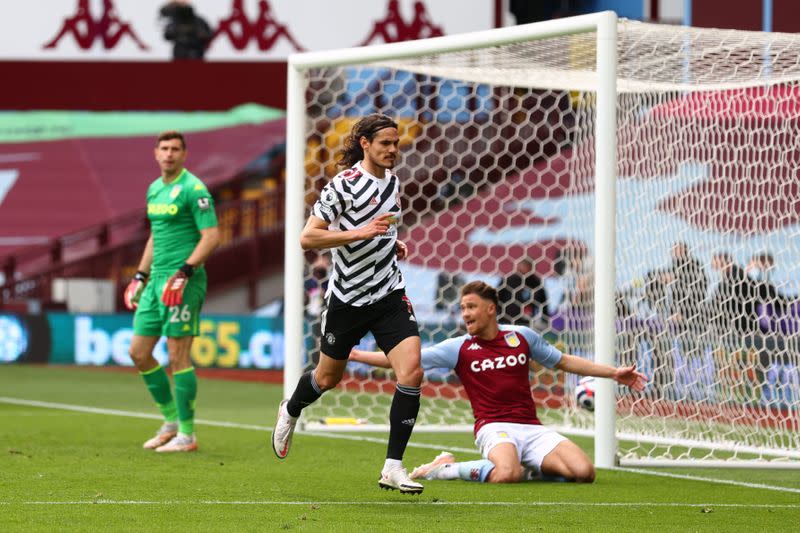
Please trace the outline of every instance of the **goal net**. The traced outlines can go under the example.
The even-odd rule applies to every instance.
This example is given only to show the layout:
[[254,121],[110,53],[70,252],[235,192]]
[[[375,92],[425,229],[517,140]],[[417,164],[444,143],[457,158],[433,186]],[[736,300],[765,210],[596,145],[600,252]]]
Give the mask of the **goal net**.
[[[324,254],[301,254],[298,233],[319,191],[337,171],[336,155],[355,120],[377,111],[396,117],[401,129],[401,161],[395,169],[403,186],[403,216],[399,230],[411,253],[401,266],[425,346],[462,332],[458,304],[458,286],[479,278],[501,289],[501,322],[528,325],[565,352],[616,365],[634,364],[651,379],[643,394],[599,380],[596,414],[580,408],[575,399],[576,376],[539,368],[532,373],[532,392],[542,422],[569,434],[605,434],[603,454],[622,464],[751,465],[789,467],[800,466],[800,302],[798,219],[800,215],[800,38],[793,35],[662,26],[619,20],[606,13],[471,34],[352,50],[294,55],[290,61],[289,130],[287,158],[286,393],[291,393],[302,370],[313,365],[318,353],[319,316],[329,265]],[[394,385],[392,373],[350,362],[340,386],[303,411],[304,427],[365,430],[386,423]],[[471,430],[474,419],[457,377],[445,370],[427,371],[417,430]],[[374,350],[374,340],[365,338],[361,347]]]

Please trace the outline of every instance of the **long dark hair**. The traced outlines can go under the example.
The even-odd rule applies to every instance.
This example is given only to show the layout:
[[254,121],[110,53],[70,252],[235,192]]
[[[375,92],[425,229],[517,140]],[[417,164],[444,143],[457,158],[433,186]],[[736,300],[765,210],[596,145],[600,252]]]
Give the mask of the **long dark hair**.
[[379,131],[388,128],[398,128],[398,124],[389,116],[379,113],[373,113],[362,118],[354,125],[349,135],[345,140],[343,149],[339,153],[340,158],[337,165],[344,167],[350,167],[364,158],[364,153],[361,147],[360,142],[361,137],[366,137],[371,142]]

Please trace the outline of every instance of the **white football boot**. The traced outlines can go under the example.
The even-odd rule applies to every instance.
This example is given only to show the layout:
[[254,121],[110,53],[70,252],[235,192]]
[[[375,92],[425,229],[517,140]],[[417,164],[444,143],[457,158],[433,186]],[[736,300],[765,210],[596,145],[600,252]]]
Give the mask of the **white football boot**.
[[437,479],[436,475],[441,468],[448,464],[456,463],[454,455],[447,451],[443,451],[431,462],[418,466],[411,472],[410,477],[412,479],[421,479],[430,480]]
[[178,426],[177,422],[165,422],[159,429],[154,437],[146,441],[143,445],[143,449],[155,449],[167,443],[178,434]]
[[378,483],[380,488],[386,490],[399,490],[401,494],[418,494],[422,493],[424,489],[423,485],[411,479],[408,474],[406,469],[401,467],[395,467],[382,472]]
[[175,437],[165,444],[155,449],[156,452],[161,453],[184,452],[194,452],[198,450],[197,440],[194,434],[190,435],[181,433],[178,433]]
[[272,435],[272,447],[277,457],[281,459],[285,458],[288,454],[291,444],[292,437],[297,421],[299,417],[292,417],[288,412],[286,408],[287,400],[283,400],[279,406],[278,415]]

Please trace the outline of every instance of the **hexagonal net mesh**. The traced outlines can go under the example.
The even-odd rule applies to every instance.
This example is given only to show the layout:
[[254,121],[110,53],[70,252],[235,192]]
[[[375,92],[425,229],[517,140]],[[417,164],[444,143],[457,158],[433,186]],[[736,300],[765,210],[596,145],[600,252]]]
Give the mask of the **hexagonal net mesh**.
[[[617,434],[622,462],[773,460],[789,465],[799,459],[798,411],[800,407],[800,305],[794,300],[798,292],[800,176],[800,40],[794,36],[653,26],[622,21],[618,27],[616,238],[616,364],[636,364],[651,380],[641,395],[617,386]],[[305,195],[306,214],[328,180],[339,171],[336,154],[357,118],[378,111],[396,117],[401,129],[401,159],[395,170],[402,183],[403,213],[399,237],[409,245],[409,257],[401,266],[425,346],[461,333],[458,290],[461,284],[479,278],[501,289],[500,321],[530,326],[563,351],[593,359],[594,156],[596,34],[585,33],[378,63],[314,68],[305,71],[306,110]],[[351,362],[340,385],[304,411],[304,420],[339,429],[386,423],[394,385],[391,372]],[[531,374],[531,390],[542,422],[567,432],[591,431],[594,417],[574,400],[578,376],[536,367]],[[454,373],[435,369],[427,372],[416,432],[430,427],[469,431],[474,422],[469,403]],[[324,254],[306,254],[305,365],[312,365],[319,351],[319,316],[328,265]],[[369,336],[360,347],[377,349]]]

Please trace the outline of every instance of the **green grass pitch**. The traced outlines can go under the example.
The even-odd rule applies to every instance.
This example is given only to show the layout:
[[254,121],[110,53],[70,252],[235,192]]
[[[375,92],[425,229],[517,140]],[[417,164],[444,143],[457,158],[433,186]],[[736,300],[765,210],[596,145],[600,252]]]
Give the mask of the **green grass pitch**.
[[[601,469],[594,484],[527,483],[502,486],[456,481],[428,481],[421,497],[378,490],[377,480],[385,451],[385,435],[297,434],[289,458],[279,461],[267,441],[282,388],[276,385],[201,379],[197,410],[199,453],[163,456],[140,448],[160,423],[140,377],[132,373],[53,367],[0,366],[0,531],[273,531],[578,531],[788,531],[796,528],[800,514],[800,475],[795,471],[664,469],[651,473]],[[456,450],[456,457],[477,459],[470,434],[416,433],[405,456],[408,467],[430,460],[441,449]],[[591,440],[574,439],[590,452]]]

